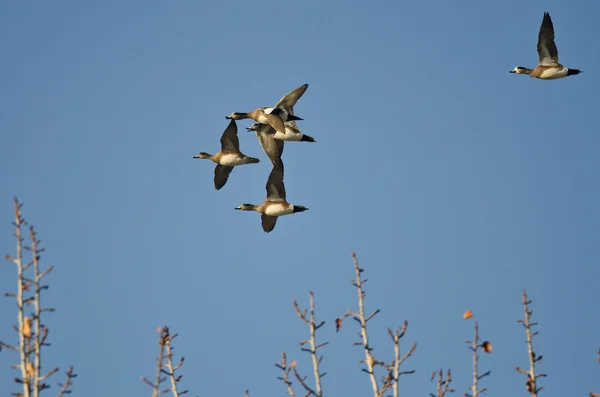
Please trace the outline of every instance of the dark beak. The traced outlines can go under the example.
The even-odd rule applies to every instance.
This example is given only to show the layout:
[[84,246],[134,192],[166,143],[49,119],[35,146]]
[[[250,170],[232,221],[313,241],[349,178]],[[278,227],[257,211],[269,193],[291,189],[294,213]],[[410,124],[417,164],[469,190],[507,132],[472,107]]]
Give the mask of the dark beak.
[[508,72],[510,73],[516,73],[516,71],[512,70],[510,71]]

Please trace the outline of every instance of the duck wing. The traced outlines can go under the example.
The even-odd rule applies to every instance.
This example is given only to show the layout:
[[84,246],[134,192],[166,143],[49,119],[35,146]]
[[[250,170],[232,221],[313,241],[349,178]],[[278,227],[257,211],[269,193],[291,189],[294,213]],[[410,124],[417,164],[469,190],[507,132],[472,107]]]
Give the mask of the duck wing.
[[554,41],[555,37],[553,24],[551,19],[549,13],[545,12],[538,36],[537,50],[539,57],[539,64],[543,66],[554,66],[559,64],[558,55],[558,51]]
[[283,121],[281,117],[278,115],[274,113],[267,113],[263,111],[262,113],[264,116],[268,124],[272,127],[277,131],[283,134],[285,134],[285,126]]
[[282,97],[278,103],[276,104],[275,108],[279,108],[283,109],[290,114],[294,114],[293,108],[297,102],[303,95],[308,88],[308,84],[304,84],[291,91]]
[[268,233],[272,231],[274,228],[276,224],[278,217],[276,216],[272,216],[264,214],[262,214],[261,219],[262,227],[264,231]]
[[280,160],[273,168],[269,176],[268,180],[266,184],[267,198],[268,201],[286,201],[286,193],[284,184],[283,180],[284,176],[284,170],[283,161]]
[[215,167],[214,174],[214,185],[217,190],[221,189],[226,183],[234,167],[230,166],[226,166],[219,164]]
[[223,133],[220,140],[221,144],[221,150],[224,152],[228,152],[235,153],[239,152],[239,139],[237,133],[237,125],[234,119],[231,119],[230,123]]

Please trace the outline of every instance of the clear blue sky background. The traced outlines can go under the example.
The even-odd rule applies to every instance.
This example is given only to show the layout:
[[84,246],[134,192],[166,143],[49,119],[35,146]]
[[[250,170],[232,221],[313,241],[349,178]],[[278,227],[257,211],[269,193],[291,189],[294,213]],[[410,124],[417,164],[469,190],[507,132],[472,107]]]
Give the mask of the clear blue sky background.
[[[47,251],[43,263],[56,265],[44,302],[58,309],[46,318],[53,344],[46,356],[46,365],[76,366],[75,396],[151,395],[139,377],[154,375],[157,335],[154,328],[167,324],[180,335],[176,352],[186,356],[182,385],[196,395],[242,395],[246,387],[255,396],[284,395],[275,364],[283,350],[309,374],[308,355],[299,351],[298,342],[309,334],[290,304],[295,296],[305,305],[310,289],[316,293],[318,318],[328,321],[318,338],[331,342],[323,351],[326,396],[369,395],[370,385],[358,362],[364,354],[355,346],[357,326],[349,320],[337,335],[332,320],[357,304],[350,251],[355,250],[369,277],[367,308],[383,310],[370,326],[377,357],[390,358],[391,345],[384,329],[410,321],[404,349],[415,340],[420,344],[405,368],[418,370],[401,381],[404,395],[424,395],[434,390],[430,372],[452,367],[458,396],[470,385],[471,356],[464,342],[472,336],[472,323],[460,318],[467,307],[475,312],[484,338],[493,341],[494,352],[479,362],[493,374],[482,382],[490,396],[525,395],[525,378],[512,368],[527,364],[519,293],[527,288],[541,329],[535,348],[543,357],[545,396],[581,396],[600,388],[600,367],[596,362],[600,323],[598,306],[600,197],[598,178],[600,141],[597,122],[600,55],[594,48],[598,35],[598,1],[387,1],[219,2],[132,1],[3,3],[0,7],[0,112],[0,252],[15,253],[11,227],[13,194],[25,202],[25,216],[36,225]],[[287,92],[306,82],[311,86],[295,108],[302,131],[315,137],[318,143],[291,143],[285,149],[287,199],[311,210],[280,219],[273,233],[262,232],[259,214],[233,211],[238,204],[263,202],[270,165],[246,122],[239,122],[241,150],[262,163],[236,168],[222,191],[213,190],[213,163],[191,159],[199,151],[217,152],[227,113],[273,105]],[[537,33],[545,10],[552,14],[562,63],[588,73],[556,81],[542,81],[507,73],[516,65],[535,67]],[[7,299],[0,304],[2,340],[13,341],[14,304]],[[17,357],[4,350],[0,355],[2,395],[17,390],[8,367]],[[0,290],[15,290],[15,268],[7,261],[0,269]]]

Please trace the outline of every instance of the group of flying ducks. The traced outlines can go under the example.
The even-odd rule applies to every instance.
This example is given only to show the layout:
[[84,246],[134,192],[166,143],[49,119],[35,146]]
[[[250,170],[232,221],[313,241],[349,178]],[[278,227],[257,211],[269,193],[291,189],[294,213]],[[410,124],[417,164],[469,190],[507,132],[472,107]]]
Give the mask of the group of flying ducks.
[[[209,159],[217,164],[214,173],[214,185],[217,190],[221,189],[227,181],[233,167],[245,164],[258,163],[259,159],[246,156],[239,149],[236,120],[251,119],[258,122],[247,128],[248,131],[255,131],[261,146],[273,164],[266,186],[267,198],[261,205],[243,204],[236,208],[237,210],[256,211],[262,214],[262,227],[265,232],[271,232],[274,228],[278,217],[308,210],[305,206],[289,204],[286,200],[286,194],[283,181],[284,169],[281,157],[285,141],[316,142],[313,138],[300,132],[295,121],[303,119],[294,115],[293,107],[308,87],[307,83],[287,93],[274,107],[262,107],[247,113],[234,112],[225,118],[232,120],[221,137],[221,150],[214,155],[203,152],[198,153],[194,158]],[[538,36],[537,48],[539,63],[533,70],[520,66],[515,67],[510,73],[525,74],[540,79],[551,80],[579,74],[582,70],[565,67],[559,63],[557,48],[554,41],[555,37],[553,24],[549,14],[545,11]]]
[[213,155],[203,152],[198,153],[194,158],[209,159],[218,164],[214,171],[214,185],[217,190],[221,189],[226,183],[234,167],[246,164],[259,163],[259,159],[247,156],[240,151],[236,120],[251,119],[257,122],[246,129],[250,131],[254,131],[261,146],[273,165],[273,167],[266,184],[266,199],[261,205],[243,204],[235,208],[236,210],[253,211],[261,213],[262,228],[267,233],[273,230],[279,216],[287,215],[308,210],[305,206],[291,204],[287,202],[284,181],[284,166],[281,158],[284,146],[284,141],[309,142],[316,142],[312,137],[302,133],[295,122],[303,119],[294,115],[294,107],[299,98],[303,95],[308,87],[307,83],[287,93],[274,107],[261,107],[247,113],[234,112],[225,118],[231,120],[221,137],[221,150]]

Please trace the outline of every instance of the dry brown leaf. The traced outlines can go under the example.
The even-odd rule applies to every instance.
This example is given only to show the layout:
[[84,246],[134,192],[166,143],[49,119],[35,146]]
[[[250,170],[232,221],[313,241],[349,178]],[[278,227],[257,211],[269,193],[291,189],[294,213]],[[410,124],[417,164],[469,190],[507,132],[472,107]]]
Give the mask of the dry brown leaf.
[[296,367],[297,362],[295,360],[290,363],[290,368],[292,369]]
[[23,336],[26,338],[30,338],[31,336],[31,320],[29,317],[25,317],[24,320],[22,331]]
[[368,365],[370,366],[374,366],[373,365],[375,361],[372,355],[370,354],[368,354],[367,360],[366,360]]
[[34,375],[34,368],[32,363],[31,362],[27,362],[26,367],[26,372],[27,374],[31,379]]
[[341,327],[343,319],[344,318],[340,317],[335,320],[336,326],[336,332],[339,332],[339,330]]
[[487,353],[492,353],[492,346],[491,342],[487,341],[484,341],[481,346],[482,346],[483,351]]
[[466,310],[463,315],[463,317],[465,320],[473,317],[473,314],[471,310]]

